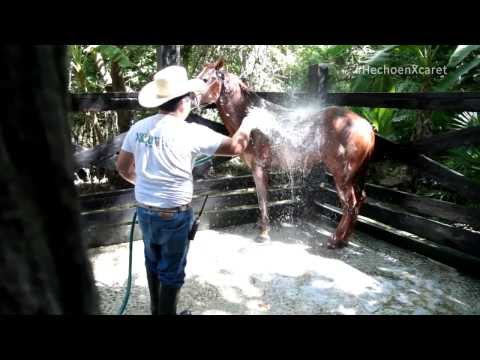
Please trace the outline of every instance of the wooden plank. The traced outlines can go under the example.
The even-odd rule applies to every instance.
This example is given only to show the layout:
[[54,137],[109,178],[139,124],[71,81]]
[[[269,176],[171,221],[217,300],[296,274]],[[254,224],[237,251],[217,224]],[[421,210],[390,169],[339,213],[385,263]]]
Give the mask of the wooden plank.
[[[375,133],[375,145],[373,153],[370,161],[374,162],[383,160],[388,159],[395,159],[397,160],[401,158],[401,161],[408,161],[408,157],[403,154],[404,150],[409,148],[404,147],[400,144],[397,144]],[[410,152],[412,150],[410,147]]]
[[[386,204],[367,199],[360,210],[360,214],[393,227],[397,229],[407,231],[441,245],[448,246],[471,255],[480,256],[480,233],[468,231],[447,224],[404,212],[397,208],[392,207]],[[314,201],[327,203],[339,207],[339,201],[336,193],[332,188],[325,187],[322,191],[314,196]]]
[[444,134],[437,135],[426,139],[404,145],[411,146],[416,151],[428,155],[435,154],[444,152],[452,148],[463,146],[480,145],[480,126],[469,128],[449,132]]
[[244,175],[242,176],[228,177],[224,177],[212,179],[200,180],[196,181],[194,185],[194,189],[195,193],[199,195],[213,192],[217,192],[234,190],[252,187],[255,187],[252,175]]
[[[435,260],[453,267],[472,276],[480,277],[480,258],[466,254],[460,251],[444,246],[439,245],[418,237],[399,232],[380,223],[373,222],[367,218],[360,216],[356,225],[356,231],[360,231],[375,237],[380,240],[388,242],[405,249],[416,252]],[[341,210],[333,206],[316,202],[312,208],[313,214],[319,220],[333,221],[338,222],[341,216]]]
[[384,138],[376,136],[376,140],[380,141],[376,145],[374,152],[374,156],[378,159],[387,157],[415,167],[425,174],[432,178],[442,186],[451,191],[457,192],[461,196],[469,200],[475,200],[480,201],[480,183],[474,181],[467,178],[463,175],[439,163],[424,155],[420,154],[409,147],[396,144]]
[[[216,179],[198,180],[194,182],[194,197],[202,197],[208,194],[215,196],[226,196],[222,192],[229,191],[251,189],[255,187],[252,175],[243,175],[245,176],[214,178]],[[115,207],[131,205],[135,204],[134,192],[133,188],[124,189],[85,195],[80,196],[80,207],[82,212],[104,209]],[[271,185],[270,190],[274,193],[281,190],[287,194],[292,191],[288,176],[284,173],[271,173]],[[295,185],[294,187],[298,193],[298,185]],[[288,189],[282,190],[286,185]],[[196,200],[194,198],[194,207]]]
[[[132,219],[135,209],[134,202],[122,204],[122,207],[110,208],[105,208],[101,210],[86,212],[81,214],[82,227],[87,228],[93,226],[108,226],[118,224],[123,224],[128,222]],[[218,211],[234,207],[245,206],[243,205],[258,207],[257,194],[253,191],[248,192],[244,192],[221,194],[210,196],[205,207],[205,211]],[[269,201],[273,202],[292,199],[292,190],[289,188],[274,188],[269,190]],[[196,214],[199,211],[204,199],[203,195],[192,199],[192,206]],[[293,197],[297,198],[302,190],[298,188],[293,191]],[[105,201],[119,201],[112,197],[107,197]],[[126,197],[129,193],[126,192],[121,195]],[[115,204],[118,206],[118,202]]]
[[[230,226],[250,223],[255,224],[259,215],[259,211],[257,205],[251,205],[225,209],[206,211],[202,216],[200,230],[221,228]],[[127,217],[125,223],[121,225],[113,225],[98,224],[95,226],[88,226],[83,229],[83,238],[86,245],[91,248],[92,247],[104,246],[127,242],[129,241],[131,222],[133,215],[133,208],[130,212],[131,216]],[[296,217],[302,210],[295,201],[282,201],[269,203],[269,211],[273,219],[281,220],[287,217]],[[142,237],[138,224],[136,224],[134,234],[134,240],[140,240]]]
[[[433,217],[449,221],[447,222],[466,224],[480,228],[480,209],[462,206],[452,203],[420,196],[406,192],[394,190],[378,185],[365,183],[365,191],[369,199],[373,199],[393,204],[401,207],[407,211],[428,217]],[[335,187],[333,177],[326,172],[323,177],[323,181],[333,187]],[[311,179],[309,187],[314,190],[320,188],[321,184],[317,179]]]
[[480,111],[480,92],[448,92],[442,93],[438,92],[424,93],[380,93],[366,92],[362,93],[328,93],[327,103],[343,106],[408,109],[429,110],[439,110],[472,111]]
[[[253,176],[249,174],[250,175],[246,175],[231,177],[224,177],[212,179],[200,180],[196,181],[194,186],[195,194],[199,195],[218,192],[228,191],[246,188],[251,188],[255,187]],[[270,175],[270,186],[272,187],[283,184],[288,184],[289,182],[288,173],[272,172]]]
[[393,190],[378,185],[370,184],[366,184],[365,190],[368,197],[385,202],[390,202],[403,208],[407,211],[428,217],[434,217],[446,220],[453,223],[467,224],[476,227],[480,227],[480,210],[475,208],[471,208],[444,201],[428,198],[405,192]]
[[138,93],[83,93],[81,94],[71,94],[71,111],[76,112],[93,112],[117,110],[146,110],[140,106],[138,102]]
[[123,206],[135,203],[134,188],[127,188],[129,189],[124,189],[106,192],[104,192],[80,196],[80,206],[81,212],[85,212],[89,211],[109,208],[114,207]]
[[414,157],[408,162],[426,174],[427,174],[448,190],[456,192],[464,198],[468,200],[473,200],[480,201],[480,183],[469,179],[463,175],[423,155]]
[[120,151],[121,146],[126,135],[126,132],[116,136],[107,143],[98,145],[90,149],[84,150],[74,153],[74,171],[94,165],[111,157]]
[[[70,112],[97,112],[104,111],[127,110],[146,110],[138,104],[138,93],[78,93],[74,94],[70,94],[71,102]],[[257,92],[257,94],[269,101],[287,106],[289,104],[306,98],[306,94],[290,94],[275,92]],[[213,104],[206,107],[207,108],[215,108],[217,107]]]
[[227,136],[229,135],[228,131],[225,127],[223,123],[216,122],[200,116],[196,114],[191,113],[187,118],[185,121],[191,123],[196,123],[207,127],[217,132]]
[[[480,92],[452,92],[442,93],[438,92],[426,93],[377,93],[373,92],[355,93],[335,93],[329,92],[327,98],[327,103],[340,106],[373,107],[407,109],[429,110],[480,111]],[[71,94],[71,111],[79,112],[96,111],[125,110],[144,110],[138,103],[138,93],[89,93],[87,94]],[[258,95],[272,102],[287,106],[308,98],[308,94],[302,93],[290,94],[274,92],[257,92]]]
[[[205,220],[202,215],[202,224],[199,228],[219,228],[250,223],[255,224],[259,217],[260,212],[257,205],[250,205],[233,208],[223,209],[219,211],[213,211],[206,213]],[[269,202],[268,205],[269,216],[273,225],[278,222],[297,218],[302,213],[303,209],[301,206],[302,202],[287,200],[275,202]]]
[[287,107],[294,107],[298,105],[302,105],[303,104],[311,99],[309,93],[296,93],[288,94],[290,93],[272,92],[256,92],[256,94],[268,101],[280,105]]
[[[90,149],[78,151],[74,153],[74,171],[78,171],[81,167],[87,167],[91,165],[97,165],[101,162],[110,158],[120,151],[124,139],[127,133],[125,132],[116,136],[106,143],[98,145]],[[228,132],[224,126],[225,125],[207,119],[195,114],[190,114],[185,121],[192,123],[196,123],[208,127],[217,132],[228,135]],[[227,157],[227,161],[231,158]]]
[[[210,195],[205,206],[205,211],[211,211],[247,205],[253,205],[258,206],[258,198],[255,190],[253,189],[247,192],[230,193],[213,196]],[[268,201],[271,202],[298,198],[302,193],[302,189],[296,187],[293,191],[289,188],[273,188],[269,189],[268,197]],[[198,196],[191,201],[195,212],[199,210],[204,199],[204,196]]]
[[[132,223],[118,226],[96,227],[90,227],[83,229],[82,234],[83,241],[87,248],[92,248],[96,247],[113,245],[123,243],[129,242],[131,228],[131,224]],[[136,223],[134,230],[134,241],[138,240],[142,240],[142,234],[139,226]]]
[[112,209],[108,209],[85,213],[81,214],[80,219],[82,228],[86,229],[91,227],[104,226],[112,226],[126,224],[132,220],[136,208],[132,206],[128,207]]

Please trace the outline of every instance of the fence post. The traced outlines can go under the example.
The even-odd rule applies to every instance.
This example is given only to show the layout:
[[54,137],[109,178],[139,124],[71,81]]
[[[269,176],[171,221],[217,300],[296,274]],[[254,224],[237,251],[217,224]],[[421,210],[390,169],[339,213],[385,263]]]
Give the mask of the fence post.
[[309,67],[308,75],[308,79],[307,90],[310,95],[311,100],[314,100],[319,103],[323,105],[326,103],[328,94],[328,64],[314,64]]
[[[328,65],[324,64],[315,64],[309,66],[308,73],[308,80],[306,90],[308,94],[306,101],[307,101],[307,105],[314,104],[322,107],[326,105],[328,90]],[[326,175],[324,166],[320,165],[316,165],[311,171],[305,180],[305,184],[302,195],[306,205],[303,209],[309,209],[313,204],[313,194],[318,191],[318,182],[326,182],[327,177]]]
[[158,71],[168,66],[173,65],[180,65],[180,45],[161,45],[156,48],[157,71]]

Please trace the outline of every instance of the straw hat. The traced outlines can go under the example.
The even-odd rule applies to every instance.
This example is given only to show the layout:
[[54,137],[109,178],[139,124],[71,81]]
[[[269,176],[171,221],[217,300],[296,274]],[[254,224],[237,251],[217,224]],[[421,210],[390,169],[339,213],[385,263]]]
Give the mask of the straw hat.
[[154,76],[154,80],[143,87],[139,93],[138,100],[141,106],[148,108],[155,108],[175,98],[190,92],[201,94],[205,92],[207,88],[204,82],[199,79],[194,79],[188,80],[186,69],[181,66],[174,65],[165,68],[158,72]]

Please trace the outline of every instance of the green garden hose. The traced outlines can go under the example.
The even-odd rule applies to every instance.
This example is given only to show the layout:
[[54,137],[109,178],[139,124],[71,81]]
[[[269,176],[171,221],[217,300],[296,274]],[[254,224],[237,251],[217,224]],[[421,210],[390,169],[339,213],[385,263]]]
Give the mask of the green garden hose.
[[130,234],[129,245],[129,259],[128,274],[127,285],[123,301],[118,311],[118,315],[124,315],[129,298],[130,294],[131,287],[132,269],[132,262],[133,238],[135,223],[136,223],[137,211],[135,211],[133,216]]

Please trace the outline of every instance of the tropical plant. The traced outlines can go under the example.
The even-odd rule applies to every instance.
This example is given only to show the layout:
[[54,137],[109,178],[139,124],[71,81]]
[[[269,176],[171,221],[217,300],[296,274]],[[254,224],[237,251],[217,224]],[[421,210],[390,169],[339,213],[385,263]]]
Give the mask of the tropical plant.
[[[323,63],[329,66],[329,91],[408,92],[435,91],[478,91],[480,87],[480,45],[262,45],[183,45],[181,49],[181,62],[187,69],[189,76],[195,76],[205,63],[214,61],[221,57],[225,59],[229,71],[239,74],[256,91],[280,91],[293,92],[306,90],[308,67],[313,64]],[[70,92],[82,92],[137,91],[151,79],[156,70],[156,45],[75,45],[69,47],[71,56],[70,77]],[[373,108],[352,108],[370,121],[379,134],[398,142],[416,140],[453,129],[457,126],[471,126],[475,120],[470,115],[441,111],[425,111]],[[99,113],[71,114],[72,136],[76,143],[88,147],[99,143],[120,132],[123,125],[116,111]],[[448,152],[437,159],[470,177],[478,178],[478,148],[460,148]],[[371,74],[360,71],[362,66],[379,67],[446,67],[448,74],[435,76],[419,73],[407,75],[395,74]],[[151,111],[134,112],[134,119],[149,115]],[[212,119],[216,118],[214,110],[202,113]]]
[[[476,146],[469,146],[467,147],[462,147],[450,150],[447,155],[442,157],[442,161],[448,166],[455,170],[460,172],[466,176],[480,182],[480,147]],[[458,130],[480,126],[480,118],[477,112],[463,112],[454,117],[449,124],[451,130]]]

